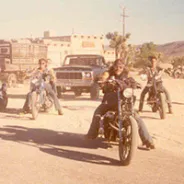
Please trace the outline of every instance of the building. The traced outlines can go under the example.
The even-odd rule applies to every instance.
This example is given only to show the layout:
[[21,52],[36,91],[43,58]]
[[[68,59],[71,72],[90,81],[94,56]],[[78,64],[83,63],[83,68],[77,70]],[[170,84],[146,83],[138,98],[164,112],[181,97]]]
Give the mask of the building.
[[115,50],[114,49],[109,47],[110,46],[105,46],[104,49],[104,54],[103,55],[107,63],[111,63],[115,61],[116,56],[115,55]]
[[[104,57],[107,62],[111,62],[114,61],[115,57],[115,53],[113,49],[108,47],[104,46],[104,39],[103,35],[99,36],[89,35],[79,35],[75,34],[68,36],[52,36],[49,31],[45,31],[43,36],[44,37],[32,39],[34,38],[26,38],[15,40],[15,42],[23,43],[21,44],[25,46],[23,47],[29,48],[30,46],[29,45],[39,44],[43,46],[45,48],[46,46],[46,57],[50,60],[52,67],[58,67],[62,65],[65,57],[68,55],[73,54],[71,55],[80,54],[93,54],[100,55],[104,56]],[[31,50],[30,49],[26,50],[20,49],[19,53],[24,51],[26,53]],[[33,56],[33,60],[37,63],[38,58]],[[38,56],[41,53],[37,53]],[[35,52],[39,52],[37,51],[34,49]]]
[[60,36],[51,36],[48,30],[44,32],[43,42],[47,45],[48,49],[48,53],[47,57],[52,61],[54,65],[61,65],[66,55],[71,54],[93,54],[104,55],[104,38],[103,36],[83,35]]

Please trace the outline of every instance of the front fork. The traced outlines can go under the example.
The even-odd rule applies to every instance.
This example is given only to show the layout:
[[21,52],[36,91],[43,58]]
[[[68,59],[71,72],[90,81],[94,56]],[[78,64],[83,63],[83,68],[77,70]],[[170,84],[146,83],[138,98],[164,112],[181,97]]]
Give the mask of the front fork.
[[118,117],[119,131],[119,138],[121,143],[122,139],[122,131],[123,126],[122,113],[121,102],[120,98],[121,100],[120,93],[120,89],[117,90],[118,102]]

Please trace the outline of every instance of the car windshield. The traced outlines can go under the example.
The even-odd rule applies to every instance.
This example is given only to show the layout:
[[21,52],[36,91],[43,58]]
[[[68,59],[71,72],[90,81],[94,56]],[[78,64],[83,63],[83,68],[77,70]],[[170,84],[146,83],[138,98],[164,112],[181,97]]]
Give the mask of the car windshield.
[[102,58],[98,57],[67,57],[65,61],[64,65],[84,65],[95,66],[102,65],[103,63],[103,62]]

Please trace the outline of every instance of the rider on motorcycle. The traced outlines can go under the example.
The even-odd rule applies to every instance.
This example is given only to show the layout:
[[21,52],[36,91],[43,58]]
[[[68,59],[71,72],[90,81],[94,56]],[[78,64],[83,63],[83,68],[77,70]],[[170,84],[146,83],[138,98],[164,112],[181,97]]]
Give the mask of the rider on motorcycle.
[[[47,64],[48,64],[47,60],[43,59],[40,59],[38,65],[39,63],[39,67],[37,68],[32,72],[32,76],[34,76],[41,75],[44,81],[45,81],[44,88],[49,96],[53,99],[55,107],[55,108],[58,112],[58,115],[63,115],[62,109],[56,94],[53,88],[53,86],[52,84],[54,83],[55,77],[53,72],[47,68]],[[26,101],[23,107],[23,111],[26,113],[28,113],[30,110],[30,96],[31,92],[29,92],[26,98]]]
[[[114,90],[111,89],[114,87],[105,85],[101,88],[103,88],[104,96],[102,102],[97,108],[94,113],[91,125],[89,130],[86,136],[86,138],[90,139],[94,139],[98,136],[98,132],[99,130],[101,117],[106,114],[109,110],[114,110],[114,112],[117,108],[117,103],[118,99],[117,94]],[[117,59],[109,70],[109,71],[104,73],[100,79],[101,81],[105,81],[113,77],[118,80],[122,89],[126,87],[130,87],[134,88],[136,84],[136,81],[132,78],[128,77],[128,71],[122,61],[123,60]],[[147,148],[155,149],[154,148],[154,144],[152,139],[148,132],[146,127],[143,121],[137,113],[135,113],[135,117],[134,117],[138,125],[139,133],[141,139],[144,146],[145,144]]]
[[140,113],[143,109],[144,100],[145,96],[149,91],[149,85],[153,83],[152,82],[153,77],[155,77],[158,88],[161,88],[165,94],[166,96],[169,112],[171,115],[172,113],[172,105],[169,93],[166,88],[161,84],[163,83],[162,80],[161,76],[162,78],[163,69],[158,66],[158,62],[156,56],[149,56],[148,58],[150,62],[150,66],[146,68],[146,73],[148,77],[147,85],[143,90],[141,94],[139,108]]

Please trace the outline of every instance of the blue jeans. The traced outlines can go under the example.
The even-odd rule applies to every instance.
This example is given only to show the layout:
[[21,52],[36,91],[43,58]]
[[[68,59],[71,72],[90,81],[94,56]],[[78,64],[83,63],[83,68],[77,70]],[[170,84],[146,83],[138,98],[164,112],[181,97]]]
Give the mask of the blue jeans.
[[[54,103],[56,111],[57,110],[61,110],[61,106],[59,100],[60,99],[58,99],[56,94],[52,88],[53,87],[49,84],[45,84],[45,86],[44,86],[47,93],[47,95],[51,97]],[[26,97],[26,100],[24,105],[23,108],[24,111],[29,111],[30,107],[30,100],[31,92],[29,92]]]
[[[115,110],[116,107],[115,106],[111,106],[107,104],[103,104],[103,103],[99,105],[95,111],[93,117],[92,122],[90,126],[90,128],[87,134],[89,136],[93,138],[96,138],[98,136],[98,132],[99,130],[101,117],[107,113],[108,111]],[[139,135],[143,144],[147,142],[151,143],[153,142],[152,138],[149,133],[144,122],[141,118],[136,112],[134,117],[138,125],[138,129]]]

